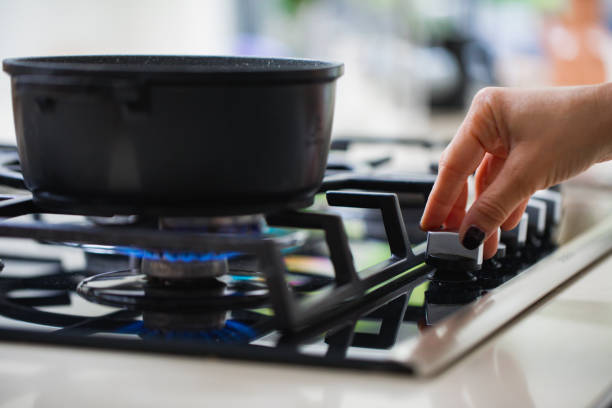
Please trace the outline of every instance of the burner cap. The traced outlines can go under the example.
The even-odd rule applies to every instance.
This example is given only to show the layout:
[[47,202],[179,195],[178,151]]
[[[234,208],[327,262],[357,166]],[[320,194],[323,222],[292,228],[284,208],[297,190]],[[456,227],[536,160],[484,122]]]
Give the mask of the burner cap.
[[206,261],[170,261],[163,259],[156,260],[147,258],[142,258],[141,269],[145,275],[161,279],[173,280],[184,279],[209,279],[219,277],[227,274],[229,270],[227,258],[219,258]]

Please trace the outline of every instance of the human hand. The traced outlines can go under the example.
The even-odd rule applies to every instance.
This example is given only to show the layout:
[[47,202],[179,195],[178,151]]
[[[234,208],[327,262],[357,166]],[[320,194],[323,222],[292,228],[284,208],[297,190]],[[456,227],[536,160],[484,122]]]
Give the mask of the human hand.
[[[497,243],[497,228],[512,229],[517,225],[530,197],[535,191],[549,187],[582,172],[594,164],[612,158],[612,83],[593,86],[535,89],[485,88],[477,94],[467,115],[457,133],[440,158],[438,176],[427,203],[420,227],[425,230],[445,229],[458,230],[462,244],[470,250],[485,241],[484,257],[489,258],[495,254]],[[475,172],[476,199],[466,214],[468,190],[467,178]]]

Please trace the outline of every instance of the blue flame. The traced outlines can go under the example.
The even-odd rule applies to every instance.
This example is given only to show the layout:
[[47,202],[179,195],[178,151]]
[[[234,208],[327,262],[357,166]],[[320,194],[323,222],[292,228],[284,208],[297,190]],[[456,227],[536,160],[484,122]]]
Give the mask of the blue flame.
[[178,330],[164,331],[156,329],[151,329],[144,327],[143,321],[136,321],[125,326],[115,331],[115,333],[122,334],[136,334],[146,339],[161,338],[169,340],[181,339],[196,340],[203,340],[207,342],[214,342],[233,343],[249,341],[257,336],[257,332],[250,327],[242,323],[235,320],[227,320],[224,327],[220,329],[204,330]]
[[162,260],[172,262],[203,262],[227,259],[231,259],[241,254],[238,252],[228,252],[217,254],[212,252],[208,253],[180,252],[174,252],[166,251],[156,252],[143,249],[126,247],[117,247],[116,250],[125,255],[132,256],[143,259],[154,260]]
[[249,276],[245,275],[231,275],[231,278],[236,281],[261,281],[262,279],[260,276],[252,275]]

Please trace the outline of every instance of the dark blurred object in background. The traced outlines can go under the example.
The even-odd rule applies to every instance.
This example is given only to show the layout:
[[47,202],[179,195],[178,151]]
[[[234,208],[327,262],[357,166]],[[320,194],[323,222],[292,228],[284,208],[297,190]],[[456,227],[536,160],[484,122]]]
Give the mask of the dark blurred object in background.
[[484,44],[460,32],[456,32],[441,40],[432,43],[431,47],[442,47],[455,61],[459,74],[454,82],[449,85],[446,89],[438,90],[431,88],[429,94],[429,102],[432,108],[453,109],[463,109],[470,102],[472,89],[496,84],[492,56]]

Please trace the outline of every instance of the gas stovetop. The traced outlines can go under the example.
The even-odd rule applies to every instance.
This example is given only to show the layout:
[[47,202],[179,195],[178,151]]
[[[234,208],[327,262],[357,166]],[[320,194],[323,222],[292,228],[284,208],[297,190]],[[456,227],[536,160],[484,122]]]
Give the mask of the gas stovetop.
[[[561,282],[555,278],[545,289],[522,290],[522,303],[499,314],[486,330],[471,321],[464,325],[466,313],[479,314],[490,320],[490,310],[479,310],[493,299],[512,304],[508,297],[524,280],[525,270],[535,276],[540,264],[571,263],[572,251],[558,251],[552,237],[560,218],[561,203],[558,189],[537,193],[517,229],[502,234],[502,244],[495,258],[484,262],[476,256],[467,263],[462,261],[472,256],[445,244],[446,235],[428,237],[417,226],[435,175],[427,171],[413,174],[384,173],[384,159],[356,165],[341,161],[332,162],[315,204],[305,210],[229,217],[165,217],[137,216],[89,217],[41,212],[21,184],[15,149],[4,147],[0,180],[12,190],[0,200],[0,257],[5,264],[0,276],[0,339],[117,349],[307,364],[426,373],[437,371]],[[451,350],[439,336],[452,325],[459,325],[475,335]],[[453,262],[435,263],[434,241]],[[524,293],[531,292],[530,300],[524,300]],[[558,276],[572,275],[556,270]]]

